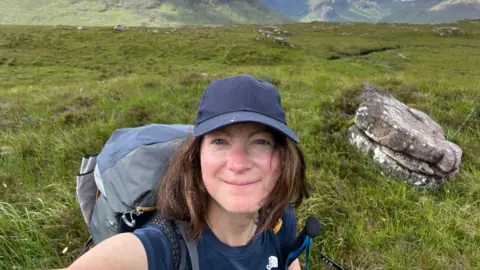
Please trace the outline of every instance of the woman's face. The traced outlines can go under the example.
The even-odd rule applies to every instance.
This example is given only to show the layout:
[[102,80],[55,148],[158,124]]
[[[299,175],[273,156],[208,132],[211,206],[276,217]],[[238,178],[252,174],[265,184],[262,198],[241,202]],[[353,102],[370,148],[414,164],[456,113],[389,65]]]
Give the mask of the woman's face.
[[228,212],[247,214],[255,213],[261,206],[262,201],[271,191],[279,178],[280,168],[279,154],[272,134],[267,131],[264,125],[249,123],[239,123],[230,125],[224,128],[211,132],[205,136],[202,142],[200,153],[202,173],[202,177],[207,190],[215,203]]

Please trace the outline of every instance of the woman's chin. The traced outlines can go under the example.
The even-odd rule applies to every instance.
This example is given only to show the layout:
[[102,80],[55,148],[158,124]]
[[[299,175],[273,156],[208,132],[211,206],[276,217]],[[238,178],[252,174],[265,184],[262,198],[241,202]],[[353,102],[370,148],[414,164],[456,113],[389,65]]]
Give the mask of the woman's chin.
[[238,214],[251,214],[256,213],[259,209],[260,207],[256,204],[247,203],[243,202],[231,202],[224,206],[224,207],[229,213]]

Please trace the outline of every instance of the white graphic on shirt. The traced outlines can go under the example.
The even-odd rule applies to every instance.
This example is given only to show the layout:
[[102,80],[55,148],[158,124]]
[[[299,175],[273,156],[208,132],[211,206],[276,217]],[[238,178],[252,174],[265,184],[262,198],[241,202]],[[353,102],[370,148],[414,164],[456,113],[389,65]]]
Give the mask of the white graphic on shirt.
[[273,256],[270,256],[269,258],[269,262],[267,266],[266,265],[266,269],[271,270],[269,269],[276,268],[278,267],[278,261],[277,257]]

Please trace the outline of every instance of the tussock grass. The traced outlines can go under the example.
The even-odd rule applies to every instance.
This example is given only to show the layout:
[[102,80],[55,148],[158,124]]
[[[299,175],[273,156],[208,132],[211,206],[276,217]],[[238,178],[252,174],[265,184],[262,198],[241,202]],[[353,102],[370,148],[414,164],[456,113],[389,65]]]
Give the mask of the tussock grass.
[[[0,26],[0,208],[0,269],[38,269],[64,267],[73,261],[89,236],[75,198],[75,178],[82,155],[98,152],[115,129],[157,123],[193,123],[200,96],[206,85],[217,78],[244,73],[266,79],[277,85],[282,95],[288,122],[299,136],[308,164],[308,175],[315,187],[315,194],[298,211],[299,225],[310,215],[318,216],[324,226],[312,252],[313,269],[326,269],[318,254],[321,250],[347,269],[475,269],[480,267],[480,207],[478,199],[480,195],[480,77],[478,73],[480,27],[466,21],[454,25],[464,29],[467,35],[444,38],[435,35],[431,25],[417,25],[313,23],[279,25],[290,33],[286,38],[293,48],[257,39],[258,25],[239,25],[224,27],[182,27],[173,33],[169,27],[154,33],[148,28],[133,28],[123,33],[114,33],[108,28],[87,28],[81,31],[45,26]],[[372,82],[390,91],[397,99],[428,114],[444,128],[445,136],[464,150],[460,175],[439,190],[425,191],[403,184],[401,180],[385,174],[368,158],[357,152],[346,140],[346,129],[352,122],[364,81]],[[336,55],[342,55],[338,60],[328,60]]]

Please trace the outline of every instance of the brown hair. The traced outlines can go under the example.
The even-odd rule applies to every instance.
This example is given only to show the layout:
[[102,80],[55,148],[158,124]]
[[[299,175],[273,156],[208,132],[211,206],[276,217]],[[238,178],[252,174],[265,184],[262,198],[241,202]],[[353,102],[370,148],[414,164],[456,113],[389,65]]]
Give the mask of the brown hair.
[[[185,229],[189,237],[195,241],[199,239],[206,222],[206,216],[209,199],[209,195],[204,185],[201,177],[200,154],[200,148],[203,137],[189,137],[176,152],[172,155],[168,169],[156,191],[157,202],[156,204],[159,214],[169,219],[185,221],[186,225]],[[257,224],[260,230],[273,229],[282,216],[286,206],[290,203],[295,207],[299,206],[303,200],[310,196],[310,186],[307,182],[305,173],[306,167],[303,153],[297,144],[276,132],[272,132],[280,152],[280,176],[275,186],[259,211]]]

